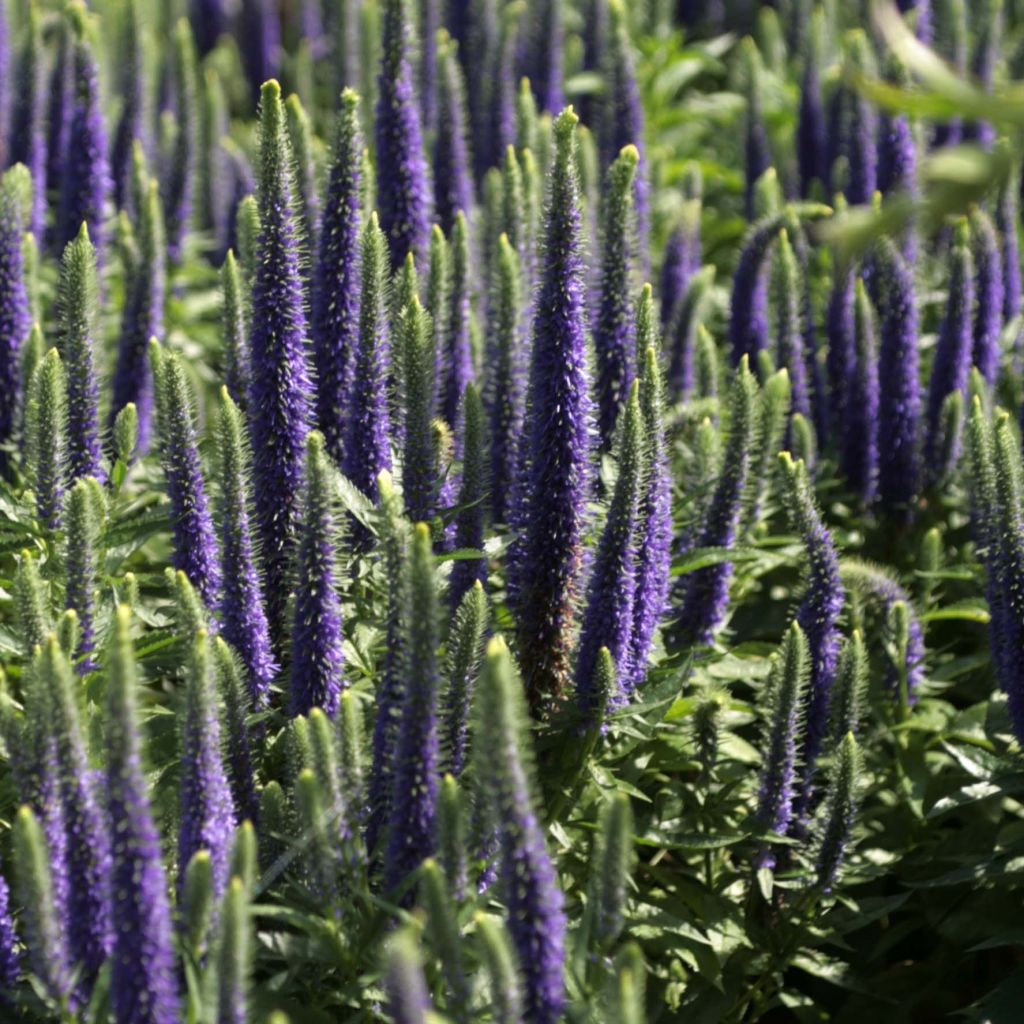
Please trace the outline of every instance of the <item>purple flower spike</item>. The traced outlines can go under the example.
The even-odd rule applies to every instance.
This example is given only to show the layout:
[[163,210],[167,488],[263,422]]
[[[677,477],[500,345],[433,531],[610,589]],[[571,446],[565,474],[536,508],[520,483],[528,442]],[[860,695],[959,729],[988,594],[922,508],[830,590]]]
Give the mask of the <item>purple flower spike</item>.
[[911,125],[906,115],[899,114],[884,116],[880,130],[881,142],[878,169],[878,190],[885,194],[899,189],[913,196],[917,194],[916,167],[916,146]]
[[213,898],[219,901],[227,886],[235,823],[235,810],[222,756],[220,707],[210,653],[209,638],[204,630],[192,641],[189,661],[185,712],[181,748],[181,783],[180,796],[181,818],[178,841],[179,893],[183,892],[187,867],[193,856],[201,850],[209,852],[212,864]]
[[57,234],[55,240],[59,251],[77,235],[83,222],[88,225],[89,234],[97,253],[97,260],[102,265],[106,238],[105,227],[108,203],[112,189],[108,159],[108,143],[102,115],[102,99],[99,86],[97,61],[87,36],[84,9],[72,6],[70,10],[75,17],[76,32],[74,74],[74,92],[68,148],[68,157],[62,182],[60,204],[57,214]]
[[[966,78],[969,55],[968,5],[966,0],[954,0],[942,5],[942,29],[937,40],[937,50],[960,78]],[[955,117],[942,124],[937,124],[934,129],[933,147],[953,146],[962,143],[964,134],[962,118]]]
[[399,726],[394,750],[392,774],[393,781],[387,850],[384,867],[384,889],[393,893],[424,860],[434,852],[436,844],[435,825],[439,769],[439,746],[437,724],[438,685],[437,648],[437,623],[438,611],[430,533],[427,525],[420,523],[415,527],[407,568],[407,608],[405,615],[406,686],[399,714]]
[[220,464],[219,513],[223,588],[219,614],[222,637],[235,648],[246,671],[250,708],[257,711],[265,708],[269,700],[269,687],[278,670],[272,652],[252,523],[252,501],[249,477],[251,454],[244,418],[225,388],[221,392],[218,432]]
[[204,57],[215,47],[220,36],[226,31],[228,24],[228,4],[223,0],[189,0],[189,15],[196,34],[196,41],[200,57]]
[[72,959],[83,966],[85,995],[97,973],[114,948],[114,930],[110,905],[110,879],[111,863],[108,826],[100,803],[95,774],[90,765],[79,718],[76,681],[69,662],[52,635],[43,647],[41,659],[35,666],[51,698],[50,713],[64,822],[67,837],[69,944]]
[[451,273],[451,290],[449,298],[449,319],[442,370],[440,415],[450,427],[461,445],[463,395],[467,384],[473,379],[473,366],[470,333],[470,308],[471,274],[468,224],[462,211],[458,211],[450,243]]
[[906,589],[882,570],[874,566],[851,559],[844,559],[842,570],[842,579],[846,588],[879,603],[882,620],[888,628],[895,606],[902,606],[907,616],[907,641],[904,664],[899,668],[889,659],[883,682],[885,689],[894,696],[898,695],[900,673],[904,674],[906,679],[908,702],[913,704],[924,677],[924,661],[925,651],[923,630]]
[[472,210],[474,206],[472,164],[468,143],[465,86],[455,44],[444,39],[438,55],[439,65],[439,102],[440,112],[434,149],[435,216],[446,236],[451,236],[459,212]]
[[17,866],[16,879],[18,896],[22,909],[22,925],[25,935],[25,944],[32,970],[46,996],[68,1016],[79,1007],[79,997],[72,989],[71,958],[67,945],[66,922],[61,918],[55,896],[51,846],[38,818],[28,805],[21,805],[13,822],[13,861]]
[[546,239],[533,325],[528,416],[524,426],[525,454],[518,491],[520,508],[515,511],[520,528],[514,555],[514,586],[521,662],[531,705],[539,711],[562,692],[568,682],[573,610],[581,563],[590,463],[589,384],[586,366],[585,314],[586,298],[581,247],[581,219],[576,158],[576,116],[569,107],[554,122],[555,151],[547,212]]
[[829,725],[828,717],[839,646],[838,618],[846,595],[839,574],[839,563],[834,543],[817,507],[804,462],[794,462],[788,453],[782,453],[780,460],[786,481],[787,505],[792,525],[800,533],[807,557],[806,592],[795,618],[806,638],[810,669],[803,705],[804,732],[800,749],[800,783],[796,809],[798,822],[801,828],[810,811],[816,763],[823,749]]
[[[917,178],[917,161],[916,144],[909,119],[904,114],[891,114],[883,116],[880,129],[881,141],[880,145],[878,175],[878,188],[883,194],[900,193],[911,199],[916,199],[919,193]],[[916,261],[916,234],[912,225],[908,225],[902,236],[901,249],[907,263],[912,266]]]
[[173,43],[174,117],[176,128],[170,165],[163,189],[168,256],[174,265],[182,260],[186,238],[193,218],[193,196],[195,189],[195,175],[199,144],[198,108],[195,45],[188,20],[182,17],[175,27]]
[[566,920],[555,868],[547,849],[536,797],[535,768],[530,744],[523,688],[506,645],[500,637],[489,642],[477,698],[479,714],[473,741],[479,775],[498,842],[501,881],[508,914],[506,923],[518,956],[523,985],[524,1019],[537,1024],[557,1024],[562,1018],[565,1001],[564,974]]
[[[59,20],[57,28],[57,47],[48,83],[47,110],[47,191],[57,193],[61,192],[63,175],[67,160],[70,131],[70,116],[74,95],[74,40],[73,31],[66,18]],[[5,117],[0,112],[0,122]],[[0,75],[6,81],[6,75]]]
[[755,185],[773,163],[762,107],[762,63],[760,54],[752,39],[745,42],[745,52],[748,80],[745,150],[745,176],[744,213],[748,222],[755,220]]
[[999,233],[1001,262],[1003,273],[1003,320],[1007,322],[1015,317],[1021,310],[1022,285],[1020,255],[1019,226],[1019,208],[1020,168],[1017,167],[1001,190],[995,212],[995,222]]
[[336,125],[336,140],[328,183],[312,287],[312,314],[311,329],[317,381],[317,425],[324,436],[329,456],[339,465],[343,457],[354,367],[359,338],[361,255],[360,245],[362,136],[359,124],[359,96],[351,89],[344,89]]
[[[463,459],[461,483],[458,499],[459,510],[455,525],[455,546],[457,550],[468,549],[483,550],[485,536],[486,507],[488,496],[487,449],[484,410],[477,387],[470,382],[464,393],[463,437],[462,442]],[[457,561],[453,567],[449,582],[449,600],[453,610],[458,607],[464,595],[476,581],[486,582],[487,573],[487,558],[481,557]]]
[[874,312],[862,280],[858,279],[855,288],[854,311],[854,358],[846,390],[847,412],[836,420],[844,426],[841,441],[840,464],[851,488],[867,505],[873,500],[876,490],[879,452],[878,421],[879,397],[878,364],[875,319]]
[[755,361],[759,352],[767,348],[769,335],[767,300],[767,290],[761,287],[763,270],[768,251],[783,223],[779,216],[771,216],[760,221],[747,232],[734,273],[730,304],[729,332],[732,362],[737,366],[744,355]]
[[626,145],[636,147],[638,157],[633,185],[635,214],[636,248],[642,273],[646,277],[649,273],[649,233],[650,211],[649,188],[645,141],[645,119],[636,76],[636,56],[630,38],[625,4],[614,3],[611,8],[611,27],[606,65],[606,107],[601,138],[604,164],[610,164]]
[[520,46],[530,48],[527,57],[530,63],[522,71],[530,78],[541,110],[554,114],[562,109],[565,103],[563,73],[564,47],[563,0],[542,0],[531,8],[532,24],[524,24],[524,30],[521,35]]
[[970,455],[972,524],[984,556],[986,572],[986,595],[990,609],[989,642],[997,679],[1007,698],[1012,730],[1018,739],[1024,735],[1024,676],[1020,657],[1022,629],[1021,598],[1018,581],[1024,568],[1024,545],[1022,541],[1019,444],[1008,416],[999,413],[994,427],[983,410],[980,397],[975,396],[969,422],[968,447]]
[[486,399],[490,408],[491,476],[491,498],[492,514],[495,522],[505,522],[510,510],[517,467],[517,453],[521,436],[524,412],[524,374],[521,329],[522,312],[520,300],[522,285],[521,264],[507,234],[499,237],[497,260],[488,309],[488,335],[493,345],[488,363],[491,369],[488,375]]
[[[299,215],[300,243],[303,253],[316,250],[320,226],[320,200],[313,140],[313,127],[298,95],[292,93],[285,104],[288,134],[292,152],[292,178],[295,190],[294,199]],[[308,268],[304,264],[303,269],[305,275]]]
[[280,88],[276,81],[269,81],[262,88],[259,204],[260,224],[253,287],[251,331],[251,373],[248,408],[253,449],[254,493],[266,575],[268,618],[275,643],[283,636],[288,574],[298,516],[298,500],[304,473],[305,442],[312,416],[314,396],[307,356],[307,324],[290,175],[290,155]]
[[777,366],[787,369],[791,384],[791,410],[809,418],[811,410],[810,393],[807,378],[807,365],[801,321],[803,284],[800,268],[786,229],[779,231],[774,258],[771,265],[770,286],[772,302],[774,336]]
[[387,242],[375,213],[363,231],[361,243],[362,274],[358,349],[355,358],[348,423],[348,438],[344,449],[343,472],[361,490],[376,500],[378,476],[382,470],[391,468],[390,432],[388,398],[390,351],[387,299],[388,267]]
[[[487,102],[491,93],[490,83],[497,80],[493,62],[500,59],[499,20],[498,5],[491,0],[476,2],[472,0],[449,0],[445,5],[446,15],[443,22],[456,43],[467,83],[488,82],[488,89],[469,89],[467,95],[473,140],[484,140],[488,133],[488,115]],[[489,152],[486,147],[478,145],[473,152],[477,159],[476,176],[481,179],[490,164],[487,159]],[[513,59],[518,61],[518,35],[512,41]]]
[[609,169],[603,199],[602,224],[602,259],[600,299],[593,337],[597,366],[598,422],[602,452],[610,450],[621,410],[631,390],[635,374],[635,327],[632,298],[631,255],[631,224],[633,208],[633,185],[639,158],[636,147],[627,145]]
[[425,266],[430,234],[430,186],[424,153],[419,109],[414,93],[413,75],[410,63],[411,42],[405,0],[386,0],[383,12],[382,54],[376,118],[377,195],[381,226],[389,240],[392,266],[398,267],[411,250],[418,265]]
[[[611,20],[609,0],[587,0],[584,10],[583,47],[582,71],[592,74],[600,74],[604,68],[609,41],[610,25]],[[600,97],[587,95],[581,98],[579,109],[581,120],[586,124],[598,124]]]
[[[1003,23],[1003,0],[985,0],[971,11],[978,22],[977,34],[971,68],[972,76],[987,93],[992,91],[996,67],[1001,50]],[[965,142],[975,142],[984,149],[991,149],[997,133],[989,121],[972,121],[964,123],[963,134]]]
[[331,466],[326,454],[324,437],[314,430],[307,439],[306,480],[301,538],[298,551],[298,568],[294,620],[292,633],[289,713],[293,716],[306,715],[316,706],[332,717],[336,714],[343,682],[342,623],[336,576],[335,525],[332,508]]
[[[602,714],[604,699],[595,680],[600,650],[606,647],[614,660],[616,680],[627,680],[630,660],[636,584],[637,518],[645,465],[646,444],[638,383],[634,383],[624,410],[619,455],[619,475],[598,548],[590,581],[576,662],[576,698],[581,714],[589,725],[601,725],[593,720]],[[628,694],[620,683],[617,693],[607,695],[611,709],[625,705]]]
[[143,192],[139,214],[138,257],[127,277],[125,303],[122,316],[121,331],[112,386],[113,392],[109,422],[111,426],[117,414],[129,403],[135,403],[138,416],[138,452],[143,455],[148,448],[151,430],[153,402],[153,384],[147,353],[149,339],[163,336],[166,263],[162,210],[156,180],[149,180]]
[[[877,147],[878,125],[877,113],[873,103],[852,87],[844,84],[834,94],[830,129],[830,168],[838,157],[844,157],[850,170],[845,195],[851,204],[865,204],[870,202],[877,187],[878,152]],[[871,77],[874,73],[875,61],[867,35],[860,29],[850,31],[846,40],[846,59],[852,73]]]
[[488,168],[501,166],[508,146],[516,144],[517,100],[516,48],[523,8],[519,4],[506,5],[501,14],[501,27],[485,70],[490,84],[489,108],[481,118],[485,132],[473,133],[475,166],[478,178],[482,179]]
[[690,282],[700,269],[702,256],[701,229],[701,183],[699,171],[694,166],[689,175],[689,185],[679,220],[669,236],[665,251],[660,284],[661,314],[661,325],[663,330],[667,330],[689,288]]
[[654,342],[652,299],[648,287],[641,296],[637,314],[637,331],[642,361],[640,376],[640,404],[644,422],[646,446],[646,474],[640,499],[633,629],[627,676],[619,684],[630,695],[643,684],[655,632],[665,612],[670,582],[672,529],[671,484],[663,421],[663,384]]
[[221,574],[212,518],[208,504],[193,420],[192,395],[180,360],[176,353],[162,351],[154,339],[150,344],[150,356],[156,388],[157,413],[162,465],[170,501],[174,542],[173,566],[183,572],[199,593],[209,610],[219,607]]
[[[16,165],[0,178],[0,393],[7,397],[0,404],[0,444],[9,445],[14,441],[18,423],[17,410],[22,381],[21,349],[31,330],[31,319],[25,283],[22,240],[24,232],[24,193],[29,184],[23,167]],[[0,471],[6,470],[10,454],[0,448]]]
[[996,383],[1000,366],[1000,337],[1003,325],[1004,281],[999,237],[991,220],[986,213],[976,207],[970,213],[971,249],[974,257],[975,279],[974,296],[976,300],[973,325],[973,362],[991,387]]
[[[793,816],[793,803],[796,779],[799,715],[809,669],[809,655],[805,636],[797,623],[792,623],[775,658],[769,680],[770,716],[766,729],[758,804],[754,819],[762,829],[778,834],[786,834]],[[775,854],[768,846],[762,846],[755,859],[756,868],[774,868],[776,861]]]
[[36,6],[32,4],[28,8],[23,40],[13,84],[15,96],[9,153],[10,163],[23,163],[29,170],[33,183],[31,213],[27,227],[35,236],[38,242],[42,243],[46,208],[46,174],[47,162],[46,99],[44,92],[43,71],[44,51]]
[[[6,0],[0,0],[0,79],[5,85],[11,81],[11,58],[9,40],[9,24]],[[10,133],[11,111],[11,90],[5,87],[0,92],[0,166],[5,166],[9,163],[7,148]]]
[[[699,532],[698,547],[730,547],[734,542],[751,463],[757,404],[757,384],[748,367],[748,361],[745,356],[735,374],[730,401],[730,434],[719,477]],[[681,578],[677,588],[680,611],[673,631],[675,639],[683,645],[707,644],[711,642],[726,613],[733,566],[727,562],[697,570]]]
[[93,341],[98,313],[98,284],[95,252],[84,224],[78,235],[66,248],[62,259],[60,285],[58,294],[61,332],[60,351],[67,371],[68,423],[67,473],[70,483],[81,477],[91,476],[103,482],[105,474],[101,461],[99,430],[98,388],[94,365]]
[[7,880],[0,875],[0,986],[6,989],[12,989],[17,983],[21,973],[20,957],[16,948],[16,936],[10,910],[10,892]]
[[240,22],[240,45],[243,65],[251,87],[254,103],[262,102],[262,84],[272,79],[279,73],[281,56],[281,30],[278,0],[242,0]]
[[368,809],[366,835],[366,847],[370,856],[376,856],[390,818],[394,763],[394,751],[400,723],[400,710],[406,687],[406,660],[404,618],[407,613],[406,582],[404,571],[407,543],[406,523],[401,515],[402,509],[390,480],[390,474],[384,474],[379,485],[384,525],[382,543],[382,558],[387,584],[387,603],[385,621],[385,652],[381,682],[377,692],[377,711],[372,742],[372,765],[367,790]]
[[438,64],[438,33],[442,26],[442,0],[424,0],[416,5],[419,9],[418,37],[422,42],[419,55],[419,77],[418,88],[420,99],[421,123],[425,134],[431,136],[443,122],[443,114],[439,120],[438,111],[440,104],[438,79],[440,75]]
[[147,140],[146,117],[145,78],[137,11],[135,0],[130,0],[125,6],[124,38],[121,45],[124,61],[120,81],[121,113],[115,133],[111,157],[111,167],[115,203],[118,209],[130,210],[132,197],[133,151],[136,140],[140,142],[145,150]]
[[816,8],[813,15],[802,82],[797,138],[797,153],[800,176],[801,197],[810,198],[815,180],[824,190],[830,179],[828,140],[828,128],[822,96],[821,74],[822,68],[825,24],[822,12]]
[[154,823],[142,762],[142,747],[136,705],[138,682],[130,633],[130,612],[124,605],[117,610],[109,664],[106,728],[107,772],[106,785],[113,863],[112,873],[113,915],[117,923],[111,975],[111,997],[118,1024],[179,1024],[181,1012],[166,879],[162,859],[160,837]]
[[918,422],[921,399],[918,375],[918,316],[913,275],[892,240],[882,239],[876,243],[872,259],[873,272],[871,281],[874,302],[879,315],[879,347],[878,378],[880,382],[878,436],[886,442],[880,446],[879,499],[885,508],[908,515],[919,483],[918,440]]
[[856,344],[855,303],[856,268],[852,262],[841,263],[837,257],[833,267],[833,278],[826,311],[827,369],[830,391],[831,408],[836,423],[844,424],[851,409],[851,399],[849,393],[857,360]]
[[76,612],[79,628],[79,638],[76,654],[84,659],[78,665],[79,674],[85,674],[96,667],[91,655],[94,650],[94,624],[98,570],[98,549],[105,516],[105,499],[102,487],[94,478],[79,479],[70,489],[65,512],[64,527],[66,535],[65,561],[67,577],[65,593],[65,607]]
[[972,319],[975,280],[967,222],[962,220],[957,229],[955,241],[950,251],[946,309],[936,346],[927,402],[927,430],[925,462],[933,481],[940,479],[946,468],[939,465],[945,444],[943,406],[949,394],[965,391],[971,364],[972,338]]

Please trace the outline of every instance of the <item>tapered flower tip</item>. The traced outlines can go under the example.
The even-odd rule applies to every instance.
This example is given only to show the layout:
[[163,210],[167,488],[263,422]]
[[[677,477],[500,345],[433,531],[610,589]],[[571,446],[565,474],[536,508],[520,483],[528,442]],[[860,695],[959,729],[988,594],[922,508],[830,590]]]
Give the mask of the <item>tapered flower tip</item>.
[[594,676],[594,712],[591,720],[596,723],[604,723],[613,699],[617,690],[617,677],[615,660],[608,646],[602,646],[599,651]]
[[137,406],[132,402],[128,402],[116,416],[113,428],[114,448],[117,459],[127,464],[131,459],[137,444],[139,424]]
[[250,820],[246,819],[237,827],[232,854],[230,872],[233,878],[241,880],[247,891],[251,892],[258,876],[258,841],[255,828]]
[[414,288],[417,280],[416,273],[417,275],[415,257],[411,250],[406,255],[403,266],[402,273],[402,277],[406,280],[412,282]]
[[505,639],[499,635],[492,638],[488,641],[485,654],[487,661],[493,664],[498,662],[508,654],[508,648]]
[[307,454],[310,460],[319,460],[324,456],[325,450],[325,440],[323,435],[320,431],[314,430],[309,433],[306,442]]
[[151,337],[148,343],[148,351],[150,362],[154,377],[157,377],[160,371],[162,363],[162,352],[160,343],[155,337]]
[[559,156],[563,156],[571,146],[575,130],[579,122],[579,117],[570,104],[553,120],[552,130]]
[[202,849],[194,854],[186,867],[185,880],[182,896],[182,918],[184,931],[193,949],[199,950],[205,941],[212,915],[214,902],[213,858],[208,850]]
[[27,223],[30,218],[33,200],[33,180],[30,170],[22,163],[16,163],[7,170],[0,181],[0,187],[6,195],[10,197],[16,205],[23,223]]
[[752,62],[760,62],[760,52],[753,37],[747,36],[740,41],[740,49],[743,59],[748,65]]
[[967,217],[960,217],[956,222],[954,234],[954,246],[966,248],[970,246],[970,226]]
[[77,648],[81,633],[79,617],[75,609],[67,609],[58,620],[56,628],[56,634],[49,639],[52,643],[70,657]]
[[281,99],[282,93],[280,83],[275,79],[271,79],[263,83],[261,90],[261,102],[263,105],[263,117],[266,118],[269,113],[273,114],[275,111],[277,116],[283,120],[283,112],[281,109]]
[[618,156],[618,160],[623,162],[627,166],[635,169],[639,161],[639,152],[635,144],[630,143],[622,147]]
[[910,613],[908,605],[905,601],[900,600],[893,603],[889,613],[889,618],[893,634],[896,638],[897,649],[903,650],[907,647],[910,629]]
[[66,16],[77,38],[82,39],[86,34],[88,27],[88,10],[86,4],[80,0],[72,0],[66,7]]
[[845,39],[845,54],[848,65],[847,73],[855,77],[873,75],[875,71],[875,61],[872,47],[867,35],[862,28],[849,30]]

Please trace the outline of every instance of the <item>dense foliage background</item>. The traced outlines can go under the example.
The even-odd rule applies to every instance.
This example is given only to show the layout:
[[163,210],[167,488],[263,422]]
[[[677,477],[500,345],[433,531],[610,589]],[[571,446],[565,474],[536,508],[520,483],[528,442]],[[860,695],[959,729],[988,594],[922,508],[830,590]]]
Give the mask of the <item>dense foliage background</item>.
[[[0,635],[4,680],[0,712],[0,1019],[34,1021],[697,1021],[1017,1021],[1024,1003],[1023,606],[1021,602],[1019,157],[1024,21],[1018,0],[906,0],[899,7],[832,3],[358,0],[51,3],[0,3],[0,135],[7,172],[0,183]],[[670,576],[667,600],[633,595],[640,566]],[[643,529],[670,508],[671,540]],[[656,626],[648,650],[623,620]]]

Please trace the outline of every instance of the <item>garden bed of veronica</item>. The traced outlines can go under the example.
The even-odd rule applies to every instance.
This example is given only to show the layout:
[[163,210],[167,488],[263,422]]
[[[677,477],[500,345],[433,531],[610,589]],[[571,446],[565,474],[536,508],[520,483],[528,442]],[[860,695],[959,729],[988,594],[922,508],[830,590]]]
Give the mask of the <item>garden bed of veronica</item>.
[[1024,550],[1020,221],[1024,4],[1019,0],[900,0],[898,6],[817,0],[514,0],[71,0],[0,2],[0,1022],[73,1024],[557,1024],[1018,1021],[1024,1004]]

